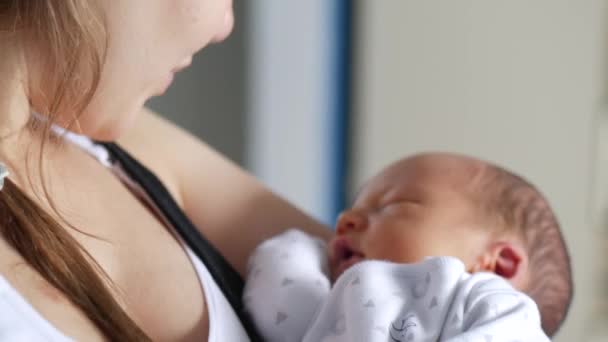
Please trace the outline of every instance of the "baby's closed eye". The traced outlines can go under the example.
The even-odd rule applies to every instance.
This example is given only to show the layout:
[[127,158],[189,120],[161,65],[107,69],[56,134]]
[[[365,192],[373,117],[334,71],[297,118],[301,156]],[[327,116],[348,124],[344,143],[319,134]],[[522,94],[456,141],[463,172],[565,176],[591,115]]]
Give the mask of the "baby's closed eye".
[[422,204],[418,201],[407,199],[401,199],[397,200],[393,200],[387,203],[382,206],[382,212],[394,213],[392,212],[399,213],[406,212],[410,213],[414,212],[418,210],[422,207]]

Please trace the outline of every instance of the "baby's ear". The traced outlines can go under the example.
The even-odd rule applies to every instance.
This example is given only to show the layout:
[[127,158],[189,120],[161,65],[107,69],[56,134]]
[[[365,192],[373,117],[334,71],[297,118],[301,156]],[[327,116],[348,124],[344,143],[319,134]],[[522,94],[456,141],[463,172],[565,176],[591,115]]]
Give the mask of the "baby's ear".
[[504,278],[512,284],[517,289],[522,290],[526,288],[528,283],[528,275],[529,261],[528,256],[525,250],[520,244],[508,241],[495,242],[488,248],[475,266],[473,267],[472,271],[484,271],[494,273]]

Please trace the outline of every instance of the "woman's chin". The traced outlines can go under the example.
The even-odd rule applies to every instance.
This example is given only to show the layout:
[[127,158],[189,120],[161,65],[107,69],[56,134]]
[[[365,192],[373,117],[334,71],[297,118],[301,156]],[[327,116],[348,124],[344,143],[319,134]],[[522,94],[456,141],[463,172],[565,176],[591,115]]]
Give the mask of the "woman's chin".
[[234,26],[234,13],[230,10],[225,16],[223,26],[220,32],[219,31],[214,38],[210,41],[213,43],[218,43],[223,41],[229,37],[233,30]]

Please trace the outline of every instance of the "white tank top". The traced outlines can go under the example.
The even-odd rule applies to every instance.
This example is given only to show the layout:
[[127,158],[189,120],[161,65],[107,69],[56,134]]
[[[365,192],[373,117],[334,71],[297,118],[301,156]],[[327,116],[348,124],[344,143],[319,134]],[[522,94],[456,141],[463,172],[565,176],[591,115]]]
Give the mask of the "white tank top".
[[[32,307],[10,283],[0,274],[0,341],[36,342],[45,341],[61,342],[74,341],[53,326]],[[184,248],[196,271],[204,292],[208,310],[209,324],[209,342],[235,342],[250,341],[239,319],[206,267],[188,246],[184,244]],[[112,163],[108,151],[101,145],[96,144],[87,137],[68,132],[55,126],[54,130],[68,141],[80,147],[92,156],[99,160],[101,164],[109,168],[143,201],[156,211],[157,216],[162,218],[166,226],[172,229],[162,214],[139,186],[127,177],[118,166]]]

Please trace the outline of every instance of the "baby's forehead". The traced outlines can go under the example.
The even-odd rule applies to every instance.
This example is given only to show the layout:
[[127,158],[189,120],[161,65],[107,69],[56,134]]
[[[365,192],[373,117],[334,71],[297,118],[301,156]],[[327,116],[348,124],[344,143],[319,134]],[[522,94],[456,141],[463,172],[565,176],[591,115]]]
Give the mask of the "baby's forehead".
[[432,154],[422,154],[400,160],[390,165],[370,181],[370,185],[377,183],[402,183],[414,186],[417,184],[432,184],[438,187],[449,187],[455,189],[460,188],[464,189],[469,188],[483,178],[489,164],[470,157],[453,154],[441,153],[434,153]]
[[384,196],[394,197],[392,195],[413,200],[422,200],[426,198],[450,200],[450,198],[460,200],[474,192],[478,192],[481,187],[479,185],[484,177],[487,164],[472,158],[456,155],[435,153],[431,154],[418,155],[400,160],[390,165],[368,181],[357,195],[357,202]]

